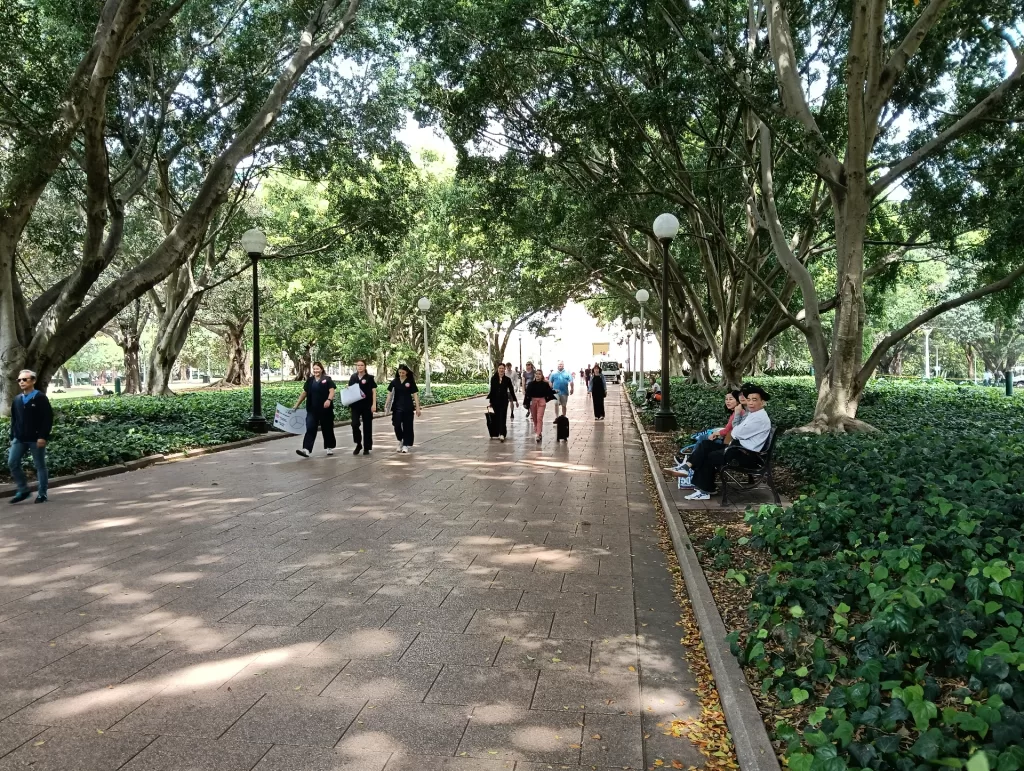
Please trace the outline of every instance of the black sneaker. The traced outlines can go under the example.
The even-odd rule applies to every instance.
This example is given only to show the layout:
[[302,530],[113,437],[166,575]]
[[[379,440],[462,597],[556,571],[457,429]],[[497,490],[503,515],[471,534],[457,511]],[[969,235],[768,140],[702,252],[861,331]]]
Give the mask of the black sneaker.
[[357,444],[353,452],[353,455],[359,455],[362,450],[362,446],[361,444]]
[[48,498],[44,495],[40,496],[37,496],[34,502],[35,504],[39,504],[47,502]]
[[30,497],[30,492],[18,492],[13,496],[9,502],[10,504],[14,504],[22,502]]

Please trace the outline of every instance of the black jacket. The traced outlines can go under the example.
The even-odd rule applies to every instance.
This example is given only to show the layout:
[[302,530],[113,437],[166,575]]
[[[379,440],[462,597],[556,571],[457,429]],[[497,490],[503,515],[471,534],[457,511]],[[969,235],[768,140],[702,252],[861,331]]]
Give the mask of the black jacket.
[[11,436],[19,441],[33,443],[40,439],[49,441],[52,428],[53,418],[52,408],[45,394],[39,391],[26,405],[20,394],[15,397],[12,407]]
[[593,397],[603,398],[607,398],[607,387],[603,375],[593,375],[591,382],[591,392]]
[[524,397],[528,400],[535,398],[542,398],[547,402],[555,399],[555,395],[550,383],[546,381],[532,381],[526,388]]
[[493,408],[503,404],[507,406],[509,402],[518,403],[513,387],[511,379],[506,375],[499,381],[498,375],[496,374],[491,377],[489,392],[487,398]]

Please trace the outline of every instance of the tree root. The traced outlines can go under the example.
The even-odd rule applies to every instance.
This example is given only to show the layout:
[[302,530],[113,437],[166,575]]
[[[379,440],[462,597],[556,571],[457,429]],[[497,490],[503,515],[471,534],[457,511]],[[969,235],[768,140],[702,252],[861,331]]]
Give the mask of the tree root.
[[852,417],[841,417],[837,421],[831,422],[824,418],[816,418],[806,425],[790,429],[786,434],[808,434],[819,435],[823,434],[862,433],[870,433],[879,432],[877,428],[866,422]]

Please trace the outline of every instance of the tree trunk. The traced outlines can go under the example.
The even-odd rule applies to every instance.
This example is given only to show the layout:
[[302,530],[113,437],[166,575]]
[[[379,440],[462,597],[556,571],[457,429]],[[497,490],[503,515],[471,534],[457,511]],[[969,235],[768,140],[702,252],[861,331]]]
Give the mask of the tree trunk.
[[[313,343],[309,343],[304,345],[301,353],[297,351],[288,351],[289,357],[293,362],[295,369],[295,375],[293,380],[302,382],[308,379],[312,374],[312,351]],[[253,362],[253,372],[256,377],[261,370],[259,362]]]
[[184,345],[202,297],[202,292],[189,292],[185,298],[176,303],[170,297],[160,317],[155,340],[151,351],[145,392],[151,395],[172,395],[169,384],[178,358]]
[[141,393],[140,340],[136,337],[129,341],[122,347],[124,355],[124,380],[121,391],[126,394],[136,394]]
[[246,385],[251,383],[248,365],[248,352],[246,347],[245,322],[240,325],[226,322],[223,337],[228,353],[229,363],[223,382],[235,385]]

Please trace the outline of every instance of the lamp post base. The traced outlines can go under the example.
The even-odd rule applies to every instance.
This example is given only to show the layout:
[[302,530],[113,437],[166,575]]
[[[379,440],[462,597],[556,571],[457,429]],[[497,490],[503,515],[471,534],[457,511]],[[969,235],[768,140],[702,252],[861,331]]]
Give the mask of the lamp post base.
[[678,428],[678,424],[675,415],[671,413],[659,412],[655,414],[654,425],[655,431],[660,432],[667,432],[674,431]]
[[246,422],[246,427],[255,433],[267,433],[269,430],[269,424],[265,417],[261,415],[253,415],[248,418]]

